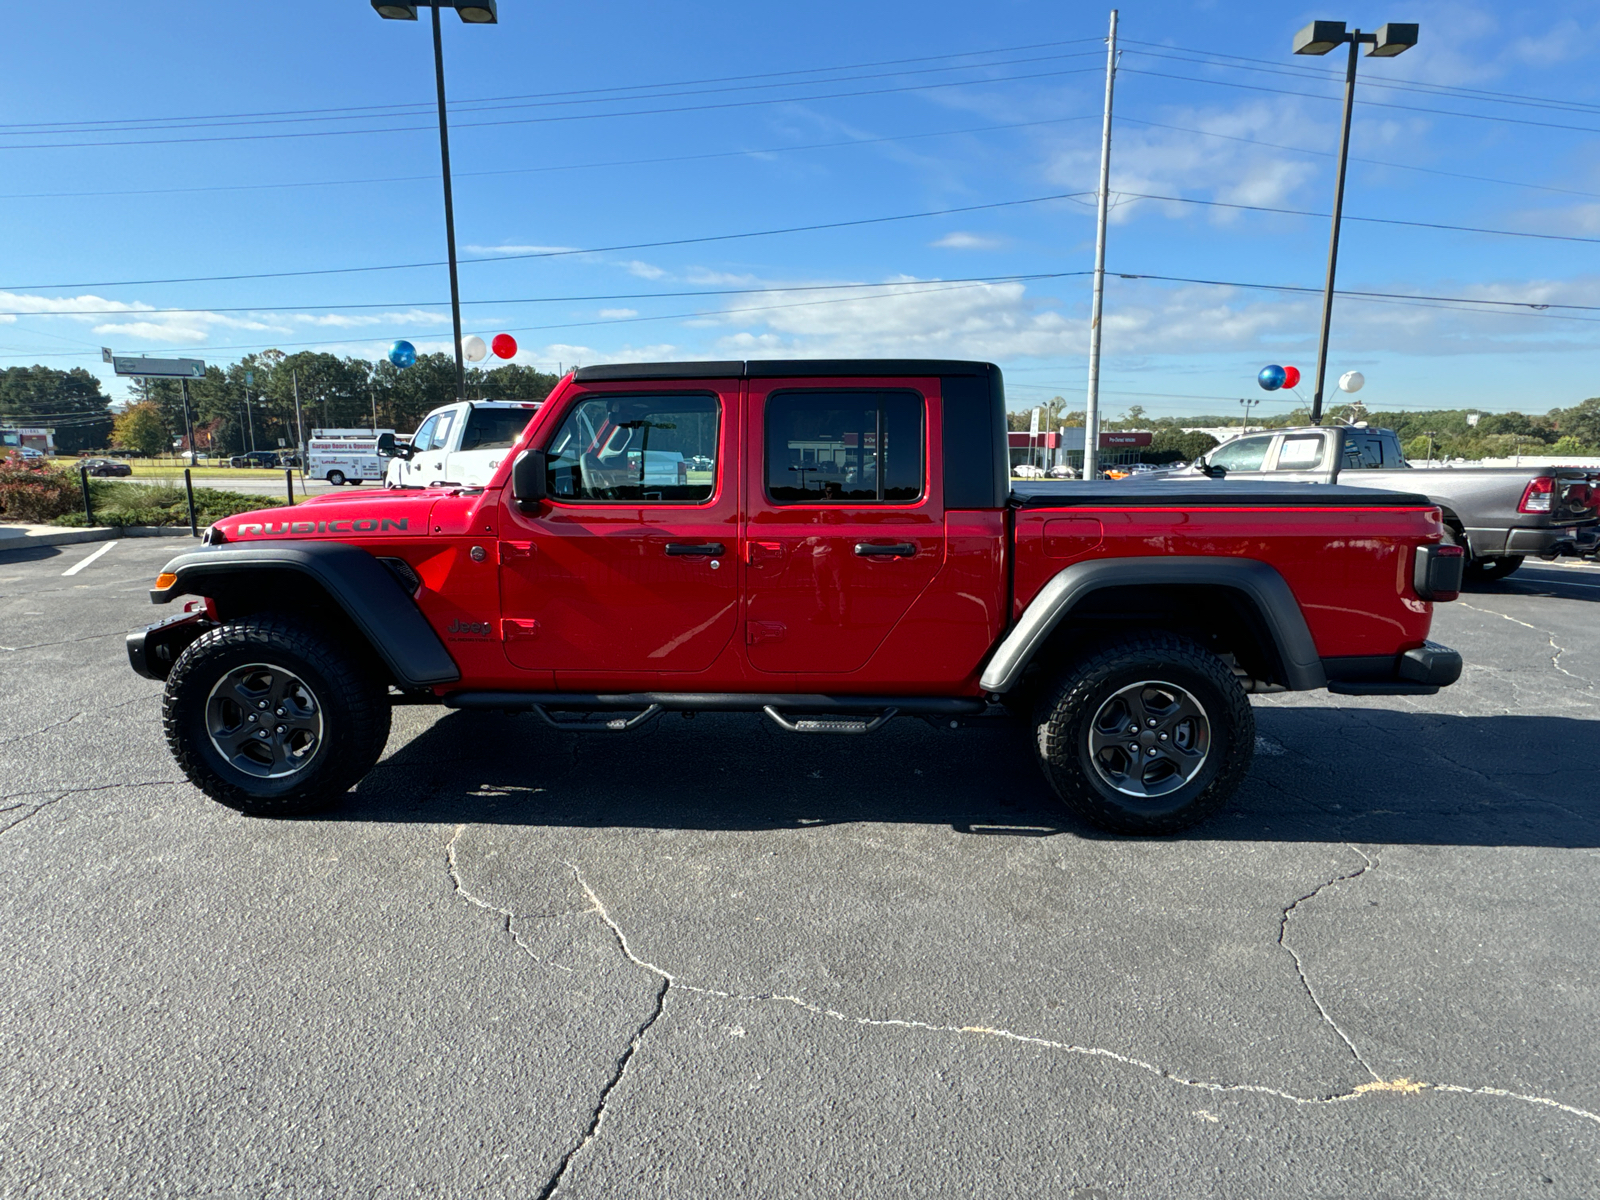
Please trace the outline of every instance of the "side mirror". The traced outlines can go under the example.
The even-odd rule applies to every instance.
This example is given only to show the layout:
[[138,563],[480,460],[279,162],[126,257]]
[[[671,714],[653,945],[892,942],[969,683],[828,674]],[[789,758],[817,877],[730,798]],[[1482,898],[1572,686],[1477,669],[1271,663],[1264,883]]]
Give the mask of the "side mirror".
[[1197,465],[1209,478],[1224,478],[1227,472],[1225,467],[1214,465],[1208,461],[1202,460]]
[[414,449],[410,444],[397,441],[392,433],[384,433],[379,436],[374,452],[381,457],[398,458],[409,462],[414,456]]
[[520,453],[514,461],[512,471],[512,495],[519,505],[525,509],[545,499],[547,495],[546,480],[547,465],[545,451],[536,449],[529,449]]

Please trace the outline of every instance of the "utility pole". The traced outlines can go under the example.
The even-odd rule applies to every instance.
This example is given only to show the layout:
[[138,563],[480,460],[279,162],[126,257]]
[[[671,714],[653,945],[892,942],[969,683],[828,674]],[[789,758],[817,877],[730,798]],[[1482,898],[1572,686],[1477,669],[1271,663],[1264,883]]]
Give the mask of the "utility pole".
[[444,207],[447,237],[449,274],[454,336],[454,357],[456,377],[456,400],[466,400],[462,337],[451,178],[446,111],[446,103],[439,5],[431,6],[432,27],[435,55],[437,94],[442,167]]
[[1248,432],[1249,428],[1249,417],[1251,408],[1262,402],[1259,398],[1252,399],[1246,398],[1241,398],[1239,402],[1244,406],[1244,414],[1241,432]]
[[1099,405],[1099,384],[1106,236],[1108,215],[1109,177],[1115,71],[1116,71],[1118,10],[1111,10],[1107,43],[1107,55],[1101,160],[1099,177],[1096,245],[1091,320],[1088,383],[1086,400],[1083,480],[1094,480],[1098,474]]
[[293,392],[295,408],[298,445],[296,449],[296,457],[300,458],[302,478],[305,479],[306,463],[306,453],[298,385],[297,370],[292,370],[292,376]]
[[372,431],[376,437],[378,430],[378,423],[375,396],[375,391],[369,381],[369,399],[371,403],[372,419]]
[[193,468],[196,464],[193,431],[190,413],[189,395],[186,378],[180,380],[184,417],[186,437],[188,446],[189,464]]

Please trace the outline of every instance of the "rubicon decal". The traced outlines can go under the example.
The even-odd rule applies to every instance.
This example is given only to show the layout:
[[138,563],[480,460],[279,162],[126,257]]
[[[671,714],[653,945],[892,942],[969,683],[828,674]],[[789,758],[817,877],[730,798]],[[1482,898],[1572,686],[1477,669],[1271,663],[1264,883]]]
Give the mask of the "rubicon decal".
[[375,518],[349,520],[245,523],[236,527],[235,533],[240,536],[255,535],[267,535],[278,536],[315,533],[378,533],[392,531],[407,531],[409,518]]

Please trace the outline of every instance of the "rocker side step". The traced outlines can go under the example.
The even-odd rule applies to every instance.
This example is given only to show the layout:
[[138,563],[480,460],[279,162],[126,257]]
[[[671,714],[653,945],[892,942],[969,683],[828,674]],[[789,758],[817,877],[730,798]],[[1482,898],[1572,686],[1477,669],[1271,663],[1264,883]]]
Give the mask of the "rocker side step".
[[898,715],[951,718],[984,714],[988,706],[983,699],[956,697],[889,697],[732,693],[661,693],[603,694],[499,692],[463,692],[444,697],[446,706],[462,709],[534,712],[554,728],[570,732],[627,732],[641,727],[665,712],[759,712],[790,733],[859,735],[873,732]]

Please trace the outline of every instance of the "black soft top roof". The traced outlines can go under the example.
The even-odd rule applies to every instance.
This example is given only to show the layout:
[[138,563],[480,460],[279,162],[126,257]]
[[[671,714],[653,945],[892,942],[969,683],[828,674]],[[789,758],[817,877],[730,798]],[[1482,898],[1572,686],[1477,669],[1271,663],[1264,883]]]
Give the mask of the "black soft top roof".
[[1218,507],[1435,507],[1435,503],[1422,495],[1334,484],[1257,481],[1179,483],[1129,480],[1084,482],[1072,481],[1013,483],[1012,504],[1022,508],[1097,506],[1102,507],[1170,507],[1193,508]]
[[921,359],[859,359],[837,360],[811,359],[647,363],[586,366],[575,370],[574,377],[577,382],[631,380],[802,377],[860,377],[875,376],[910,377],[999,375],[998,368],[989,363],[973,361]]

